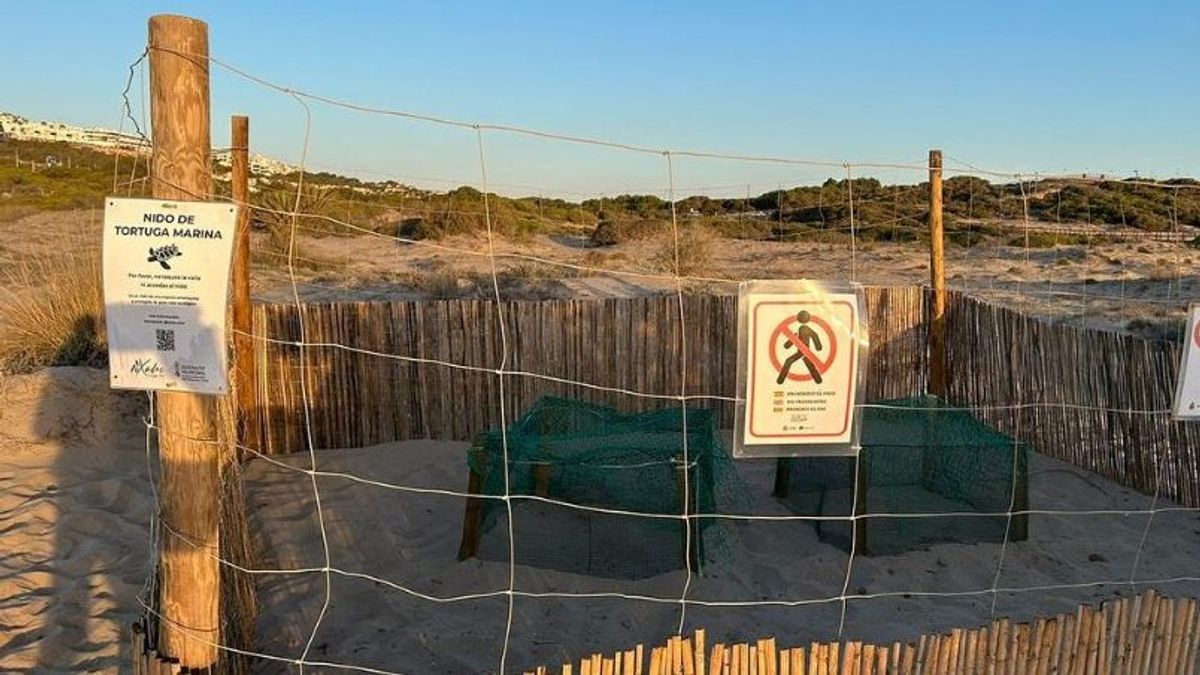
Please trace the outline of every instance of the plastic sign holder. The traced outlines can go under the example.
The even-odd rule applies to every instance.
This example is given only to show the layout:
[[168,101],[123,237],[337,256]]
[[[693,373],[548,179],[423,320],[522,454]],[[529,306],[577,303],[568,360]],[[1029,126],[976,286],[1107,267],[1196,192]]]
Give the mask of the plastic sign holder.
[[236,207],[228,203],[173,201],[109,197],[106,201],[103,235],[103,278],[111,387],[120,389],[167,390],[219,395],[229,392],[226,323],[230,272],[236,224]]
[[1200,420],[1200,304],[1193,303],[1189,306],[1186,336],[1181,351],[1181,360],[1178,373],[1176,390],[1172,408],[1172,417],[1177,420]]
[[733,452],[736,458],[780,457],[826,455],[856,455],[860,447],[861,407],[865,393],[865,376],[868,347],[867,315],[862,285],[801,280],[743,282],[739,287],[738,370],[738,397]]

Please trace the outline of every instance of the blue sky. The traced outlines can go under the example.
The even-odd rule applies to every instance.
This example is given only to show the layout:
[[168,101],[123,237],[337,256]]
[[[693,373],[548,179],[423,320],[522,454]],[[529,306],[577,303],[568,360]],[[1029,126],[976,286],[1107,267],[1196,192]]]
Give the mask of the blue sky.
[[[921,163],[929,147],[943,147],[948,157],[1003,170],[1159,175],[1200,175],[1200,2],[792,2],[788,3],[628,2],[589,3],[508,1],[503,3],[347,2],[14,2],[4,10],[5,37],[0,46],[0,109],[36,118],[116,127],[127,68],[144,47],[146,17],[159,12],[190,14],[210,23],[212,54],[273,82],[341,99],[464,120],[510,124],[660,147],[847,161]],[[410,177],[413,183],[478,182],[481,171],[474,133],[313,105],[308,160],[313,166],[369,177]],[[484,137],[489,178],[505,192],[594,192],[663,190],[669,182],[663,158],[488,133]],[[213,67],[214,145],[227,144],[229,113],[250,114],[254,150],[290,161],[300,160],[306,117],[295,101]],[[737,194],[842,175],[842,170],[678,158],[675,167],[676,187],[716,186],[714,194]],[[893,183],[920,180],[919,172],[851,169]]]

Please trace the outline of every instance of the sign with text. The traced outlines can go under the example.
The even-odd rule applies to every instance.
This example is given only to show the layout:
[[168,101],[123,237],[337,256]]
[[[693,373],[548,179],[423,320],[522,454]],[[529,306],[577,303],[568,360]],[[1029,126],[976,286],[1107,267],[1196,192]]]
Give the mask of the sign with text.
[[1192,304],[1189,309],[1186,337],[1181,352],[1181,359],[1174,402],[1172,409],[1173,417],[1180,420],[1191,420],[1200,419],[1200,304]]
[[230,204],[121,198],[106,199],[103,238],[103,276],[111,387],[125,389],[168,390],[221,395],[228,392],[226,321],[229,278],[236,223],[236,208]]
[[858,424],[867,340],[864,305],[861,288],[856,285],[834,285],[803,281],[744,282],[739,297],[739,420],[735,432],[734,455],[740,457],[853,454],[858,451]]

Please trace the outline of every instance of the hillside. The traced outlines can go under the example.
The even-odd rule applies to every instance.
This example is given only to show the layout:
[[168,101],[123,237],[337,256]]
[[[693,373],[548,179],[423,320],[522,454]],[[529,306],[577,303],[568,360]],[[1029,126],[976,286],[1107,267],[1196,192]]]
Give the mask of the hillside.
[[[945,181],[945,210],[950,242],[969,246],[989,239],[1009,240],[1026,217],[1040,224],[1075,224],[1051,240],[1033,239],[1031,245],[1069,243],[1072,236],[1102,236],[1112,229],[1163,232],[1200,227],[1200,189],[1197,180],[1179,179],[1156,185],[1132,180],[1084,180],[1046,179],[1024,183],[994,183],[970,176],[952,176]],[[739,200],[692,196],[677,201],[675,212],[682,223],[705,226],[719,236],[756,240],[836,240],[849,234],[852,214],[858,237],[865,241],[915,241],[923,236],[927,215],[927,183],[887,185],[866,176],[852,181],[830,179],[822,184],[771,191]],[[295,209],[297,182],[304,178],[299,210],[308,214],[300,226],[316,234],[348,233],[344,224],[413,239],[440,238],[485,230],[484,194],[468,186],[438,192],[418,189],[393,181],[371,181],[324,172],[304,172],[267,157],[252,162],[252,193],[260,210],[254,219],[261,227],[291,221],[285,214]],[[147,157],[132,138],[106,131],[32,122],[0,112],[0,223],[36,212],[95,207],[109,194],[144,194]],[[671,204],[654,195],[623,195],[575,202],[537,197],[491,196],[487,204],[494,232],[515,239],[567,229],[595,228],[593,243],[601,245],[639,238],[669,225]],[[228,153],[214,157],[217,195],[228,195]]]

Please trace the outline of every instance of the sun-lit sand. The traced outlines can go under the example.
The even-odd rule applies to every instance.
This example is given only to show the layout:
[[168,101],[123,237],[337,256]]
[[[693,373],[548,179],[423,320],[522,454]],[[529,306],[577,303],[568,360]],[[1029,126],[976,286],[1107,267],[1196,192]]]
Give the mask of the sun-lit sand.
[[[331,602],[309,656],[315,660],[413,672],[481,672],[498,666],[507,616],[507,596],[440,602],[414,596],[421,593],[444,600],[508,588],[507,524],[502,518],[484,537],[479,559],[456,561],[464,502],[458,497],[405,492],[337,477],[321,477],[318,482],[332,566],[345,574],[333,574]],[[886,597],[851,600],[846,609],[845,636],[885,642],[911,639],[923,632],[984,624],[992,617],[992,593],[932,598],[920,594],[1082,583],[1081,588],[997,594],[995,613],[1024,620],[1133,591],[1129,584],[1087,586],[1095,581],[1128,582],[1148,516],[1110,513],[1084,516],[1033,515],[1029,541],[1008,544],[998,581],[999,544],[945,544],[897,555],[855,557],[847,593]],[[624,648],[674,633],[680,622],[679,598],[687,580],[675,554],[678,538],[660,527],[645,531],[651,541],[618,537],[599,541],[587,518],[569,508],[514,501],[517,590],[529,593],[621,594],[662,598],[663,602],[605,597],[516,597],[508,662],[514,667],[553,664],[579,654]],[[813,602],[841,595],[848,559],[846,551],[818,540],[812,525],[790,521],[730,521],[723,526],[723,542],[702,574],[692,577],[687,598],[707,603],[750,602],[797,603],[752,607],[688,605],[686,627],[705,626],[716,640],[776,634],[795,644],[837,636],[842,602]],[[249,501],[262,566],[274,569],[322,568],[324,559],[312,485],[305,473],[255,459],[247,471]],[[317,469],[413,487],[460,491],[466,486],[465,443],[410,441],[366,448],[316,451]],[[300,655],[326,596],[323,573],[262,575],[259,587],[263,610],[259,628],[265,651],[286,658]],[[1031,475],[1032,510],[1145,510],[1152,499],[1053,460],[1036,455]],[[1138,565],[1139,580],[1191,575],[1200,554],[1200,513],[1157,513]],[[788,514],[770,494],[773,467],[768,461],[737,464],[746,488],[750,515]],[[630,569],[669,569],[651,576],[589,574],[578,569],[580,542],[591,540],[588,556],[622,558]],[[308,468],[308,452],[279,458],[288,467]],[[1195,593],[1200,584],[1161,585],[1165,594]]]

